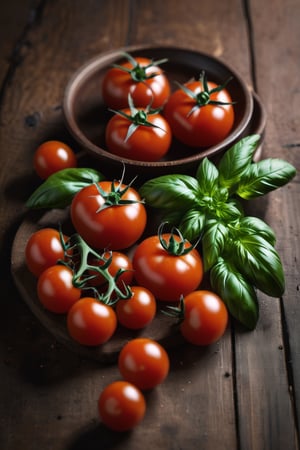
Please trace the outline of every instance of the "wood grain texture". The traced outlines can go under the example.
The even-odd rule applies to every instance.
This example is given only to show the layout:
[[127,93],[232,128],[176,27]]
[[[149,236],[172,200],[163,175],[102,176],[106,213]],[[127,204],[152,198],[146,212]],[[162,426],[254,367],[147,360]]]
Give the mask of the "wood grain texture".
[[[148,408],[144,422],[133,433],[121,435],[109,432],[98,421],[96,402],[102,387],[120,377],[116,365],[105,365],[93,362],[67,349],[54,339],[31,313],[13,284],[9,264],[14,235],[25,214],[24,202],[39,181],[32,172],[32,154],[40,142],[49,138],[63,139],[75,145],[64,125],[61,107],[64,88],[71,74],[85,61],[104,51],[130,45],[180,45],[218,56],[239,71],[250,85],[256,88],[267,109],[268,117],[263,155],[283,157],[299,168],[299,119],[298,96],[300,7],[298,0],[265,0],[263,9],[260,0],[197,1],[117,0],[102,2],[95,0],[56,0],[26,3],[21,0],[11,0],[10,7],[14,14],[3,33],[7,40],[0,47],[1,58],[14,46],[16,37],[20,37],[18,51],[22,58],[5,64],[0,75],[2,81],[10,68],[9,83],[5,83],[0,112],[0,222],[1,262],[0,286],[5,295],[1,294],[0,337],[1,360],[0,447],[6,450],[73,450],[106,448],[138,450],[142,448],[168,449],[235,450],[299,450],[300,407],[299,288],[299,177],[289,185],[252,204],[252,212],[268,221],[278,235],[277,248],[282,257],[286,274],[286,291],[282,301],[259,295],[261,315],[257,330],[248,334],[234,324],[219,343],[204,349],[183,345],[170,350],[171,372],[165,383],[146,395]],[[27,26],[23,21],[32,6],[40,12]]]

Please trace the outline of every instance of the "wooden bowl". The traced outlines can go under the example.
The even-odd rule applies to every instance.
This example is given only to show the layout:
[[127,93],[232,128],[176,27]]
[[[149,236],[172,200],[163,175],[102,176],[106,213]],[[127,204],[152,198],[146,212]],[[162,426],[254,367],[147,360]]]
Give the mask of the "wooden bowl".
[[[68,129],[80,146],[99,161],[106,168],[114,168],[122,163],[126,164],[126,170],[134,174],[142,174],[150,176],[155,176],[167,173],[187,172],[198,167],[200,161],[205,157],[213,158],[222,153],[242,137],[244,132],[249,129],[249,125],[252,119],[254,104],[253,95],[245,82],[236,71],[216,58],[204,53],[175,47],[130,47],[102,54],[89,61],[76,71],[66,86],[63,104],[64,115]],[[171,87],[175,89],[174,80],[183,83],[193,78],[198,78],[201,70],[205,70],[208,78],[219,84],[223,83],[230,77],[234,77],[227,87],[232,97],[233,101],[237,102],[235,106],[235,122],[232,130],[228,137],[218,144],[201,150],[188,148],[173,139],[170,151],[164,159],[157,162],[143,162],[119,157],[106,150],[105,143],[105,126],[111,115],[103,101],[101,91],[101,85],[104,74],[113,63],[118,63],[125,58],[120,54],[125,51],[134,56],[142,56],[157,60],[167,58],[168,62],[163,64],[163,68],[171,83]]]

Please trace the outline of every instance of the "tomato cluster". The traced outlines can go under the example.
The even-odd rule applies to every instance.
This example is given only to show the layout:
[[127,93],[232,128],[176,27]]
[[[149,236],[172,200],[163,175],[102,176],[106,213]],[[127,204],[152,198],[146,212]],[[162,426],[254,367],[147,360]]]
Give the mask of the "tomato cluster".
[[[34,156],[34,169],[43,180],[50,179],[38,202],[52,191],[51,205],[54,198],[58,199],[59,207],[66,206],[60,197],[63,190],[69,202],[70,220],[75,231],[66,236],[61,229],[44,228],[33,233],[26,244],[25,257],[27,267],[37,279],[37,296],[43,307],[52,314],[66,314],[66,329],[70,337],[80,345],[92,347],[102,345],[113,338],[120,326],[135,331],[147,327],[157,316],[158,307],[166,314],[179,319],[178,328],[184,340],[195,345],[209,345],[222,337],[227,326],[228,314],[222,300],[212,292],[200,289],[203,277],[203,262],[198,250],[175,228],[165,232],[166,224],[161,224],[156,235],[145,234],[148,225],[147,206],[131,183],[125,185],[124,180],[105,180],[94,173],[89,182],[88,168],[80,176],[75,154],[71,148],[59,141],[47,141],[39,146]],[[127,61],[108,70],[102,84],[103,99],[114,114],[106,126],[106,142],[109,150],[123,157],[151,161],[162,159],[169,150],[174,138],[191,148],[213,145],[229,133],[234,120],[234,112],[230,96],[224,85],[218,86],[201,75],[200,80],[182,85],[173,93],[167,77],[158,66],[166,60],[157,61],[126,55]],[[119,354],[118,367],[122,380],[109,384],[101,393],[98,400],[99,415],[104,424],[116,431],[130,430],[143,419],[147,407],[143,391],[151,389],[164,381],[169,372],[170,364],[167,352],[159,343],[149,338],[134,338],[124,345]],[[55,176],[58,172],[59,191],[55,192]],[[72,182],[73,170],[79,175]],[[64,173],[68,179],[64,185]]]
[[171,84],[166,73],[162,72],[159,65],[167,60],[155,61],[140,57],[134,58],[130,55],[124,54],[126,61],[107,70],[102,83],[102,96],[105,103],[114,114],[106,126],[105,138],[107,149],[118,156],[143,161],[157,161],[163,158],[171,148],[172,140],[176,139],[187,148],[202,148],[218,144],[229,134],[233,127],[235,115],[231,96],[226,87],[227,82],[219,86],[211,80],[207,81],[205,73],[201,73],[198,80],[189,81],[182,85],[178,85],[176,90],[172,90]]
[[[220,339],[227,326],[227,311],[221,299],[212,292],[199,290],[203,275],[202,259],[196,248],[185,239],[176,228],[168,232],[163,231],[165,224],[161,224],[156,235],[143,236],[147,220],[146,208],[134,188],[121,182],[101,181],[80,189],[73,198],[70,210],[70,217],[76,232],[69,236],[54,228],[43,228],[33,233],[28,240],[25,249],[25,258],[28,269],[37,277],[37,291],[38,299],[46,310],[56,314],[66,314],[66,327],[71,339],[84,346],[100,346],[113,337],[119,326],[134,330],[145,328],[155,319],[158,306],[163,304],[166,313],[181,319],[179,329],[185,341],[198,345],[208,345]],[[143,419],[146,409],[146,401],[142,391],[152,389],[164,381],[169,372],[170,364],[167,352],[158,342],[150,338],[134,338],[125,344],[119,353],[118,368],[123,379],[109,384],[103,389],[98,398],[99,416],[104,424],[115,431],[124,431],[132,429]]]

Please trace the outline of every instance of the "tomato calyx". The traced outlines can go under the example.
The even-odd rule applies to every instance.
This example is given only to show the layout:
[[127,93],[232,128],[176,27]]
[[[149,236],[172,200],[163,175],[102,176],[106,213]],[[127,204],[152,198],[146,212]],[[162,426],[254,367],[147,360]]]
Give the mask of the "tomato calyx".
[[169,306],[171,305],[166,306],[166,309],[160,311],[163,313],[163,314],[167,316],[178,320],[177,324],[179,324],[184,321],[185,315],[185,306],[184,299],[183,295],[181,295],[179,301],[179,305],[177,306]]
[[147,69],[157,66],[164,63],[169,60],[166,58],[159,60],[152,60],[147,66],[142,66],[129,54],[123,51],[122,55],[132,64],[133,68],[128,68],[118,64],[113,64],[112,66],[125,72],[129,73],[133,81],[138,82],[143,82],[146,80],[153,78],[159,74],[154,72],[147,74]]
[[136,178],[135,176],[122,190],[122,186],[125,173],[125,168],[124,166],[121,180],[117,184],[117,186],[115,185],[116,181],[112,181],[111,188],[109,192],[104,191],[101,186],[97,183],[94,183],[99,193],[105,201],[96,212],[98,213],[103,210],[110,207],[114,206],[118,206],[127,205],[138,203],[144,203],[144,200],[131,200],[122,198],[125,194],[130,188],[134,182]]
[[[179,256],[186,255],[194,249],[197,244],[190,244],[188,240],[185,239],[178,228],[174,227],[172,228],[168,242],[164,239],[163,234],[163,229],[167,222],[162,222],[158,229],[158,235],[160,243],[164,250],[170,254],[175,256]],[[175,239],[175,236],[179,237],[179,241]],[[186,246],[187,242],[190,245]]]
[[[124,283],[123,284],[122,289],[118,287],[118,279],[126,269],[120,269],[114,277],[108,270],[112,261],[112,252],[106,252],[101,255],[91,248],[78,233],[74,233],[66,242],[62,241],[65,257],[60,263],[71,268],[73,272],[73,285],[82,290],[89,290],[93,292],[95,298],[105,304],[110,306],[114,304],[120,299],[127,299],[131,297],[132,293],[130,287]],[[100,275],[106,280],[106,290],[100,293],[95,287],[89,285],[89,281]],[[100,261],[103,263],[99,265],[91,263],[91,261]]]
[[128,103],[130,111],[130,115],[121,110],[117,110],[109,109],[110,111],[123,117],[127,119],[131,123],[128,129],[124,142],[127,142],[128,140],[138,128],[140,126],[144,126],[149,127],[158,128],[165,132],[165,130],[157,125],[152,123],[148,119],[149,115],[159,114],[162,108],[155,109],[151,109],[151,103],[144,109],[140,108],[136,108],[133,102],[132,97],[129,92],[128,97]]
[[211,105],[221,106],[224,105],[232,105],[236,102],[225,102],[218,100],[212,100],[211,97],[212,94],[217,93],[223,90],[226,86],[232,79],[232,76],[222,84],[217,86],[213,89],[209,89],[206,75],[204,70],[200,73],[199,82],[202,84],[203,90],[197,94],[186,86],[179,83],[177,84],[184,92],[187,96],[194,100],[196,104],[192,107],[187,116],[188,117],[199,108],[210,104]]

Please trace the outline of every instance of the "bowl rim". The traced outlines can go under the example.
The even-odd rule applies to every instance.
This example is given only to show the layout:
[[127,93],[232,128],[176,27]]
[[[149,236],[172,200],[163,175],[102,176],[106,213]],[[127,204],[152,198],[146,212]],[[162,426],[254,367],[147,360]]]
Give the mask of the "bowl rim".
[[[157,168],[183,166],[193,164],[207,157],[214,156],[235,143],[242,134],[251,120],[254,105],[253,90],[241,76],[238,71],[220,59],[208,53],[184,47],[172,45],[135,45],[133,46],[126,46],[100,53],[83,63],[72,75],[67,83],[64,91],[62,107],[65,121],[68,129],[73,136],[83,147],[87,152],[99,158],[104,158],[112,162],[125,164],[134,167],[143,167],[151,169]],[[72,106],[77,91],[86,81],[89,77],[105,64],[106,60],[111,62],[112,59],[120,58],[124,52],[131,53],[135,52],[152,51],[150,50],[170,52],[176,51],[188,53],[208,59],[221,66],[232,74],[244,91],[246,107],[242,120],[229,134],[222,142],[213,146],[203,149],[203,151],[186,156],[182,158],[171,160],[147,161],[140,161],[122,157],[111,153],[93,142],[83,133],[77,123]]]

